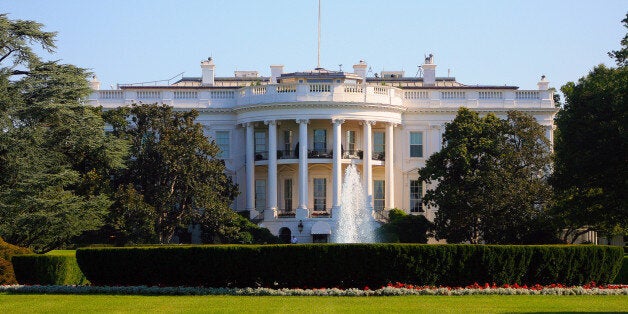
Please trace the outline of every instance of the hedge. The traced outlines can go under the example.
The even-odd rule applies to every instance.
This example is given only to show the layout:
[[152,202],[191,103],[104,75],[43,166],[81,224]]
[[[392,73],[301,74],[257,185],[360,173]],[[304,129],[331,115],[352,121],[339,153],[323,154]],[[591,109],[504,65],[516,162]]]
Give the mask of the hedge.
[[18,282],[23,285],[82,285],[88,283],[77,263],[74,251],[53,251],[46,254],[34,254],[14,256],[12,260],[14,265],[15,273]]
[[623,256],[623,261],[622,266],[618,274],[615,278],[613,282],[617,284],[628,284],[628,254]]
[[458,245],[382,244],[321,244],[317,245],[239,245],[193,246],[130,247],[118,248],[84,248],[77,250],[77,261],[87,278],[95,285],[199,286],[216,287],[294,287],[298,288],[341,287],[379,287],[391,282],[400,282],[417,285],[446,286],[466,286],[476,282],[481,283],[543,285],[557,283],[568,285],[577,285],[594,281],[601,284],[612,282],[620,267],[623,251],[619,247],[596,246],[514,246]]
[[13,266],[11,262],[12,256],[22,254],[32,254],[31,250],[13,245],[6,242],[0,237],[0,285],[4,285],[17,284],[16,278],[15,278]]

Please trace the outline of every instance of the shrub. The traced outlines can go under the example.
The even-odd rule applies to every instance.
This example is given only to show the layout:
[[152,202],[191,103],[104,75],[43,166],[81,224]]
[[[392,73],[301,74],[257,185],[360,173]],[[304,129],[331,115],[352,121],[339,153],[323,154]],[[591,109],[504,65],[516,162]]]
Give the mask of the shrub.
[[20,254],[28,254],[33,252],[26,248],[19,247],[5,242],[0,236],[0,285],[17,284],[14,273],[13,266],[11,262],[12,256]]
[[84,248],[77,250],[77,261],[88,279],[95,285],[150,285],[173,286],[246,287],[264,286],[269,287],[379,287],[391,282],[402,282],[415,285],[465,286],[478,282],[494,282],[500,285],[516,283],[529,285],[559,283],[569,285],[583,284],[593,281],[603,284],[611,281],[618,272],[623,254],[621,248],[601,246],[504,246],[458,245],[381,244],[325,244],[321,245],[264,245],[169,246],[151,247],[104,248]]
[[615,278],[613,282],[615,283],[622,284],[628,284],[628,255],[624,255],[623,260],[623,262],[620,270]]
[[52,251],[47,254],[39,255],[41,254],[20,255],[12,257],[17,280],[20,284],[31,285],[82,285],[87,283],[87,281],[77,264],[74,251]]

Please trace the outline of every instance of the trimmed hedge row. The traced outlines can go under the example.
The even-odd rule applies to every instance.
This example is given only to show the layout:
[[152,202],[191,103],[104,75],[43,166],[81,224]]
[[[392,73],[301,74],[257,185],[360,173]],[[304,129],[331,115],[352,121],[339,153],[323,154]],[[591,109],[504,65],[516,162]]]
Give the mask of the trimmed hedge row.
[[88,283],[77,263],[75,255],[73,251],[68,252],[66,251],[57,252],[53,252],[43,255],[39,254],[19,255],[12,258],[16,277],[19,284],[28,285],[82,285]]
[[175,246],[108,248],[84,248],[77,250],[77,261],[89,281],[95,285],[133,285],[239,287],[287,287],[306,288],[329,287],[379,287],[391,282],[400,282],[417,285],[464,286],[475,283],[494,282],[498,284],[545,284],[559,283],[570,285],[584,284],[593,281],[602,284],[611,282],[619,270],[623,253],[622,248],[602,246],[514,246],[458,245],[376,244],[325,244],[321,245],[263,245]]
[[623,260],[623,262],[620,270],[618,274],[615,278],[613,282],[613,283],[620,284],[628,284],[628,255],[624,255]]

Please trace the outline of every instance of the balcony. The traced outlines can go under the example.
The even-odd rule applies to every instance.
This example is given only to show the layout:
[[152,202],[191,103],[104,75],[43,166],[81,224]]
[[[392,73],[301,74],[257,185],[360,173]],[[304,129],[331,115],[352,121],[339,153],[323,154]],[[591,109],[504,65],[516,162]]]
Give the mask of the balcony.
[[274,84],[233,88],[198,88],[194,89],[166,86],[141,86],[125,87],[120,90],[104,90],[94,91],[88,99],[88,104],[110,108],[137,103],[162,103],[178,108],[200,108],[235,109],[274,103],[314,102],[340,102],[374,104],[380,104],[398,107],[417,108],[453,108],[461,106],[472,108],[554,108],[552,90],[522,90],[479,87],[475,89],[471,87],[458,88],[404,89],[389,86],[330,83],[304,83],[302,84]]

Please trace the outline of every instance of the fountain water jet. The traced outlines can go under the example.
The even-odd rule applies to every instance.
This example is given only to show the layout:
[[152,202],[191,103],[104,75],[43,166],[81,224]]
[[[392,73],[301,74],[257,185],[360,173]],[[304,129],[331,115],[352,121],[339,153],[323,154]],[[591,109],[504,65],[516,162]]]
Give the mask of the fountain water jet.
[[333,242],[338,243],[371,243],[376,241],[375,232],[378,226],[378,224],[373,217],[372,210],[368,208],[365,198],[365,195],[359,172],[353,163],[346,168],[344,181],[342,187],[340,212],[338,218],[336,231],[334,234]]

